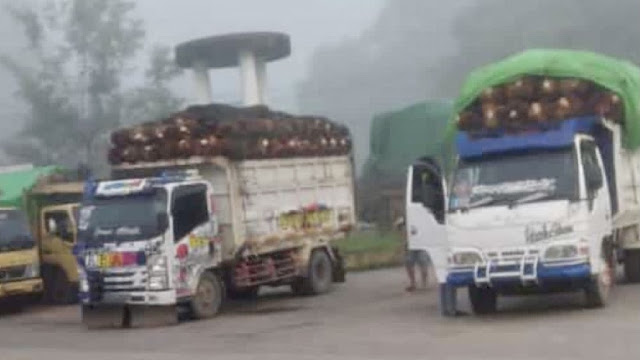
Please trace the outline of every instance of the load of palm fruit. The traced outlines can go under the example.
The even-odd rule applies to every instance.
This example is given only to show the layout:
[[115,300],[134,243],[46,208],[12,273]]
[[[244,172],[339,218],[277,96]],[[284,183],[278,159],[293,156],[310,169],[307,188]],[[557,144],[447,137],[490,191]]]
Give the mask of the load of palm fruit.
[[164,160],[184,159],[196,156],[222,156],[237,160],[246,159],[328,156],[348,154],[351,150],[352,142],[348,128],[322,117],[306,116],[293,116],[282,112],[272,111],[267,106],[237,107],[220,104],[211,104],[190,107],[165,119],[115,131],[111,135],[112,146],[108,156],[109,162],[113,165]]
[[478,136],[497,131],[503,131],[507,133],[514,133],[553,126],[566,119],[584,116],[599,116],[618,122],[623,121],[623,104],[621,98],[616,94],[586,80],[574,78],[557,78],[538,76],[526,76],[515,81],[498,86],[486,88],[476,100],[456,117],[459,130]]

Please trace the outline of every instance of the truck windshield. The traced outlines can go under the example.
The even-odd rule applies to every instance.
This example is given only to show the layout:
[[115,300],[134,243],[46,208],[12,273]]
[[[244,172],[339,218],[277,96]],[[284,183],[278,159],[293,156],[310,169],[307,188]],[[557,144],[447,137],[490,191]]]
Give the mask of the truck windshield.
[[117,242],[146,240],[161,235],[166,229],[167,220],[160,217],[166,217],[167,197],[165,189],[155,189],[151,192],[125,196],[96,198],[85,202],[80,210],[78,226],[81,238],[88,242]]
[[33,248],[35,243],[30,233],[28,223],[25,215],[22,211],[14,210],[0,210],[0,252],[21,250]]
[[573,151],[569,148],[559,150],[541,151],[504,155],[461,161],[455,175],[450,198],[450,211],[506,204],[511,205],[554,199],[562,199],[573,200],[577,194],[577,179],[575,167],[575,157]]

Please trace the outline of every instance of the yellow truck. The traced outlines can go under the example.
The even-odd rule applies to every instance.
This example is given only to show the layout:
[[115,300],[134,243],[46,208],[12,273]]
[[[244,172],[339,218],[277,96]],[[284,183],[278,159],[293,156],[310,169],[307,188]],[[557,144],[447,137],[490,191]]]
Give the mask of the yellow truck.
[[82,196],[83,184],[79,182],[66,182],[59,175],[59,170],[54,167],[44,167],[36,168],[28,165],[0,170],[0,300],[6,299],[18,304],[44,297],[47,302],[58,303],[70,303],[76,301],[78,279],[76,263],[71,251],[76,241],[76,218],[78,203]]

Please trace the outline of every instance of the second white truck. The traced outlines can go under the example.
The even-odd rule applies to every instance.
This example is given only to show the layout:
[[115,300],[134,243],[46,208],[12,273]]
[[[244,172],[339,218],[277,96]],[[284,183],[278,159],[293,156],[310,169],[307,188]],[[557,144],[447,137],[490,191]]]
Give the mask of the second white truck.
[[[456,289],[467,288],[471,306],[476,314],[496,312],[498,296],[505,295],[575,291],[583,291],[588,307],[605,306],[615,280],[615,270],[619,262],[623,262],[627,279],[634,282],[640,280],[640,150],[634,143],[637,136],[630,132],[638,118],[628,95],[640,79],[630,65],[595,55],[558,51],[524,53],[474,74],[470,81],[492,80],[491,87],[499,83],[491,75],[501,75],[508,92],[499,99],[514,107],[505,113],[506,131],[488,123],[486,114],[479,133],[459,127],[456,136],[457,159],[447,187],[443,172],[432,162],[420,161],[409,169],[407,187],[407,220],[410,248],[428,250],[437,270],[440,286],[442,314],[450,316],[457,314]],[[518,101],[524,102],[523,96],[547,96],[553,86],[557,86],[557,101],[548,103],[549,114],[534,119],[535,112],[525,113],[523,124],[516,124]],[[575,89],[583,96],[609,91],[603,99],[610,102],[602,113],[599,103],[584,103],[564,113],[565,104],[578,103],[577,98],[566,94]],[[624,99],[625,119],[616,118],[611,106]],[[486,90],[482,95],[485,108],[497,98]],[[545,71],[556,76],[519,80],[522,76],[543,75],[538,71]],[[576,77],[564,80],[559,74]],[[628,88],[617,88],[617,84],[627,84]],[[527,80],[534,84],[527,90]],[[597,86],[588,82],[599,80]]]

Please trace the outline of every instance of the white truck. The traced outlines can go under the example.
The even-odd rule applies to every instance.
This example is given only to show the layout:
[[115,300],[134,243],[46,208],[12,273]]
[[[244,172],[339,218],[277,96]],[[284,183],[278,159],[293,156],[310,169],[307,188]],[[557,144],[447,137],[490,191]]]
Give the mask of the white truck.
[[88,183],[79,217],[79,245],[76,251],[80,265],[80,291],[84,322],[90,327],[119,326],[139,326],[177,321],[177,307],[186,309],[196,318],[209,318],[217,313],[227,293],[232,296],[255,296],[260,286],[288,285],[297,294],[320,294],[329,290],[332,282],[343,282],[345,277],[342,260],[332,241],[343,237],[355,224],[353,165],[350,155],[233,161],[223,157],[205,157],[115,166],[112,172],[113,180]]
[[[539,126],[518,134],[505,134],[478,138],[458,129],[455,142],[458,154],[452,173],[446,177],[434,162],[420,160],[408,170],[406,205],[409,248],[429,251],[440,285],[441,311],[445,317],[457,314],[456,295],[458,288],[467,288],[472,309],[477,315],[496,312],[498,295],[519,295],[535,293],[583,291],[589,307],[604,306],[614,283],[617,264],[623,263],[627,279],[633,282],[640,281],[640,149],[625,146],[625,123],[600,116],[585,115],[556,121],[550,126]],[[452,182],[448,188],[445,177]],[[501,70],[494,66],[491,71]]]

